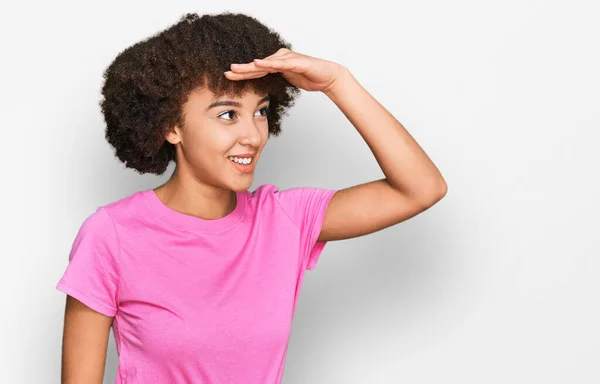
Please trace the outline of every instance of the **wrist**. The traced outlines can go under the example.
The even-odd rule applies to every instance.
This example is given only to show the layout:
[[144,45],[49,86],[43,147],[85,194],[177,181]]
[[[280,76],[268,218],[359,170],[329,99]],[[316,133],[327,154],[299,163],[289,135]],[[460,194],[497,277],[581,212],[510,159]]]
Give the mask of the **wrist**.
[[336,73],[334,82],[326,88],[321,91],[330,98],[335,97],[344,91],[347,87],[348,82],[353,79],[351,72],[345,67],[338,64],[335,71]]

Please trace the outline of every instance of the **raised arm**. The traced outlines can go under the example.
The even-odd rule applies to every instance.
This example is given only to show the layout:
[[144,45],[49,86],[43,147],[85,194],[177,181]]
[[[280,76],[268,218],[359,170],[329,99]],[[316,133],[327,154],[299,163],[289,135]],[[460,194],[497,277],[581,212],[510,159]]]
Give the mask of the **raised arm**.
[[354,77],[347,68],[335,63],[282,48],[272,55],[264,59],[256,59],[250,63],[231,63],[231,71],[224,72],[227,78],[236,81],[264,76],[269,73],[280,72],[291,84],[308,91],[321,91],[336,104],[366,142],[384,174],[385,178],[345,188],[334,194],[327,208],[319,240],[324,241],[347,239],[372,233],[399,223],[424,211],[442,199],[447,194],[447,185],[439,170],[419,145],[398,120],[373,97]]

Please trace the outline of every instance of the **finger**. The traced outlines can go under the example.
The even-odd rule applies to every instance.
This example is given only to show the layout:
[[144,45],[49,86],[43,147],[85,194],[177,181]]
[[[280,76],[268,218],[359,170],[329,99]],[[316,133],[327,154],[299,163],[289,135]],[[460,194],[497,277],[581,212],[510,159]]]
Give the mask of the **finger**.
[[290,55],[294,54],[294,52],[288,49],[284,48],[280,48],[278,51],[273,54],[266,57],[264,59],[278,58],[282,58],[287,56]]
[[258,78],[266,75],[270,72],[263,71],[259,72],[241,73],[237,73],[230,71],[226,71],[228,72],[224,72],[225,75],[228,79],[233,80],[241,80]]
[[237,73],[246,73],[256,71],[258,69],[254,63],[244,63],[242,64],[234,63],[230,65],[230,67],[231,71]]
[[283,71],[302,72],[306,70],[305,66],[299,60],[289,59],[270,59],[266,60],[256,59],[255,58],[254,63],[257,69],[273,69],[279,71]]
[[231,64],[230,67],[232,72],[237,73],[242,73],[263,72],[274,72],[278,71],[274,68],[259,67],[253,62],[249,63],[239,64]]
[[238,75],[244,77],[253,76],[258,74],[262,76],[275,71],[276,70],[262,69],[256,69],[252,71],[243,72],[245,71],[240,72],[233,70],[235,71],[228,71],[228,73],[230,73],[234,75]]
[[[248,72],[258,70],[253,60],[252,62],[246,63],[234,63],[230,65],[230,70],[237,72]],[[290,50],[282,48],[275,53],[261,60],[266,60],[271,59],[289,57],[295,53]]]

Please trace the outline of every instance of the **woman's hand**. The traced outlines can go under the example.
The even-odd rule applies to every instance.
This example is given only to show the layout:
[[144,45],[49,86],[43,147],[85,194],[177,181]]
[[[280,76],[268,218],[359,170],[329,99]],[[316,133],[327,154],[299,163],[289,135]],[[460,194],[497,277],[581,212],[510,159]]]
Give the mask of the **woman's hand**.
[[254,59],[252,63],[231,64],[231,71],[225,72],[225,76],[231,80],[243,80],[257,78],[264,76],[269,73],[279,72],[293,85],[308,91],[317,91],[328,92],[334,87],[337,79],[341,77],[346,68],[336,63],[329,61],[301,54],[285,48],[281,48],[274,54],[263,59]]

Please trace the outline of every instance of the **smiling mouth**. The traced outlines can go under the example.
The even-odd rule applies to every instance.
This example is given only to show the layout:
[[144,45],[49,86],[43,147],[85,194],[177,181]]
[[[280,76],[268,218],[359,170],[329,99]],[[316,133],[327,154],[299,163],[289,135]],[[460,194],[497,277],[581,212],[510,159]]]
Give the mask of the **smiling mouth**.
[[241,157],[239,158],[234,156],[230,156],[229,159],[233,162],[238,164],[245,165],[252,164],[254,161],[254,157]]
[[229,157],[230,163],[239,171],[243,173],[249,173],[253,171],[255,162],[257,160],[254,158],[235,158]]

